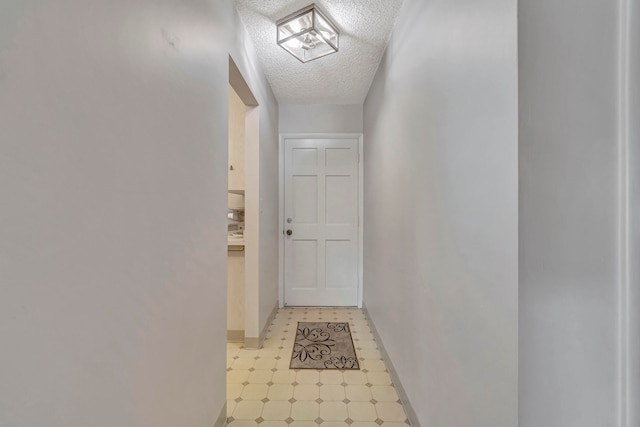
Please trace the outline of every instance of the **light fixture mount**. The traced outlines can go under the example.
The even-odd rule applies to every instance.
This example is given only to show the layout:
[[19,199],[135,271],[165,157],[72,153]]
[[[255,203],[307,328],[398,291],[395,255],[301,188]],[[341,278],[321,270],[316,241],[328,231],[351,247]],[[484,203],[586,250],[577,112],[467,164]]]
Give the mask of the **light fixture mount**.
[[334,53],[338,52],[338,43],[339,33],[336,26],[314,3],[287,16],[281,19],[276,22],[277,30],[277,43],[284,49],[302,62],[306,62]]

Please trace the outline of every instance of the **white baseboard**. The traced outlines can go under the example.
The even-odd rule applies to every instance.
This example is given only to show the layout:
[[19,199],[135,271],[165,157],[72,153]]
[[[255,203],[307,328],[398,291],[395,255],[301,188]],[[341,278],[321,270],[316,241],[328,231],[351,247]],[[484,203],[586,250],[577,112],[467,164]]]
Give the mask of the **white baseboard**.
[[271,312],[260,333],[259,337],[244,337],[244,343],[246,348],[253,349],[257,349],[262,348],[265,339],[269,328],[271,324],[277,313],[279,306],[279,302],[277,300]]
[[244,342],[244,330],[227,330],[227,342],[240,343]]
[[226,426],[227,422],[227,403],[225,402],[221,411],[213,427],[222,427]]

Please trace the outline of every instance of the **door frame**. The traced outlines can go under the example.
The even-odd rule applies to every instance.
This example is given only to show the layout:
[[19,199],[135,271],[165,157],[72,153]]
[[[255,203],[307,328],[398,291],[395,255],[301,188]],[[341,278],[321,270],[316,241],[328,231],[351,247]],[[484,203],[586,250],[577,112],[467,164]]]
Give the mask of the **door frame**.
[[358,142],[358,214],[359,218],[358,229],[358,256],[357,260],[358,266],[357,307],[362,309],[363,299],[363,226],[364,222],[363,209],[364,205],[363,200],[364,196],[363,187],[363,133],[284,133],[279,135],[279,205],[278,224],[279,240],[278,292],[279,300],[278,304],[280,308],[284,308],[284,247],[285,237],[284,233],[285,227],[284,196],[285,168],[285,154],[284,145],[286,139],[356,139]]

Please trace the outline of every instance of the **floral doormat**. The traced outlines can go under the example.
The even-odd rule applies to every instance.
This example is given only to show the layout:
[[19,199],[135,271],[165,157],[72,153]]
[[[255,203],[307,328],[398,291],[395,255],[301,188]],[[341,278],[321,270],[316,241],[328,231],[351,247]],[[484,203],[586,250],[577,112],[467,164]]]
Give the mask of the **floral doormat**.
[[360,369],[356,355],[350,331],[349,323],[305,322],[298,322],[297,329],[290,366],[291,369]]

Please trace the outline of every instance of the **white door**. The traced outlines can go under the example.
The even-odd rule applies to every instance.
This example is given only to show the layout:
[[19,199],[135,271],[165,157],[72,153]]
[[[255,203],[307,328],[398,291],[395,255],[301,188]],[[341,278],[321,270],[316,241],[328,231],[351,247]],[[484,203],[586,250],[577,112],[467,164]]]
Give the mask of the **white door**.
[[354,306],[358,305],[359,203],[359,151],[357,139],[286,139],[284,143],[285,156],[284,173],[284,301],[286,306]]

